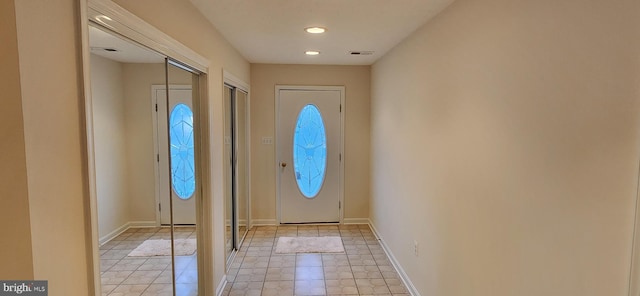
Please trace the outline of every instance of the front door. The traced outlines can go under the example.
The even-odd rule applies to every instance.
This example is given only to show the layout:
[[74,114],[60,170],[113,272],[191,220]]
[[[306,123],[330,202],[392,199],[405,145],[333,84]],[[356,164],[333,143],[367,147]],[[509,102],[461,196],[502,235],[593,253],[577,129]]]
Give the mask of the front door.
[[[171,224],[170,210],[173,206],[173,224],[195,224],[196,220],[195,213],[195,191],[196,187],[195,180],[194,142],[192,98],[191,86],[170,86],[168,105],[166,98],[166,87],[154,87],[154,92],[156,116],[157,162],[157,167],[160,220],[161,224]],[[173,205],[169,204],[171,198]]]
[[280,223],[305,223],[340,222],[341,178],[342,121],[341,116],[341,105],[343,89],[339,88],[307,89],[288,89],[282,87],[278,89],[278,102],[277,144],[279,185]]

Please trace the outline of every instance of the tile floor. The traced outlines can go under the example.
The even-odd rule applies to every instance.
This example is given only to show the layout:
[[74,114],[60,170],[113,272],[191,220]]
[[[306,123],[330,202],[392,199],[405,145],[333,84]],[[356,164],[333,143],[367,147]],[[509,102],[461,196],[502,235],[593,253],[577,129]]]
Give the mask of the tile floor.
[[[140,244],[147,239],[170,239],[169,227],[160,228],[132,228],[100,247],[102,295],[115,296],[156,296],[173,295],[172,288],[171,256],[139,257],[128,257],[127,255]],[[176,256],[176,291],[178,296],[197,296],[197,267],[196,254],[188,256]],[[196,238],[195,227],[175,227],[175,238]]]
[[[285,295],[409,295],[406,289],[368,225],[322,225],[318,226],[304,225],[299,226],[286,225],[254,227],[249,231],[228,273],[228,280],[223,296],[250,295],[280,296]],[[127,257],[127,254],[146,239],[169,239],[169,228],[138,228],[128,230],[113,240],[102,246],[100,250],[103,295],[115,296],[172,295],[171,261],[169,257]],[[345,254],[275,254],[275,245],[279,236],[341,236],[345,249]],[[176,261],[176,287],[178,294],[188,296],[197,295],[197,277],[196,254],[189,256],[177,256]],[[182,227],[176,229],[176,238],[195,238],[194,228]]]
[[[228,273],[228,283],[223,294],[227,296],[246,295],[368,295],[409,295],[408,292],[368,225],[350,225],[287,226],[255,227],[250,230]],[[275,254],[275,245],[279,236],[341,236],[345,249],[345,254]]]

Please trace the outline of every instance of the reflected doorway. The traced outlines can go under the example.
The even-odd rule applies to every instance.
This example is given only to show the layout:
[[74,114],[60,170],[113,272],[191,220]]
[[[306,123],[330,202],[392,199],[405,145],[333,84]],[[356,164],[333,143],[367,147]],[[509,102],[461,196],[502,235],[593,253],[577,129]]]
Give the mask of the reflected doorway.
[[249,138],[248,93],[246,89],[242,89],[232,84],[224,84],[225,130],[224,139],[225,147],[224,151],[225,159],[225,213],[226,219],[225,244],[228,266],[232,256],[240,247],[249,227]]

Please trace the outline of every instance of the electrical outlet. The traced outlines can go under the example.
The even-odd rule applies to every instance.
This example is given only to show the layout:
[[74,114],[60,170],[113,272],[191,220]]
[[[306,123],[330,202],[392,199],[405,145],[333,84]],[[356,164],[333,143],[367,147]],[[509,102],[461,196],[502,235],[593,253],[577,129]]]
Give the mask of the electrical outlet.
[[414,255],[417,257],[419,253],[419,246],[417,240],[414,240]]
[[273,144],[273,138],[271,137],[262,137],[262,144],[265,145],[269,145]]

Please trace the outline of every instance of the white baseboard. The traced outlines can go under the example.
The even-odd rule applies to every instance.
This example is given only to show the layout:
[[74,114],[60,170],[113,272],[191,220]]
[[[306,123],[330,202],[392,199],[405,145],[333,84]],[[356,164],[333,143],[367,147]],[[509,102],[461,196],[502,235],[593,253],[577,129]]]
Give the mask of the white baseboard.
[[129,227],[134,228],[142,228],[157,227],[156,221],[130,221],[129,223],[128,221]]
[[105,244],[110,241],[124,232],[128,229],[130,228],[129,223],[125,223],[125,224],[121,226],[109,233],[99,238],[99,245],[101,246]]
[[124,224],[113,231],[99,238],[99,245],[101,246],[105,244],[124,232],[130,228],[137,228],[156,227],[156,221],[131,221]]
[[343,224],[370,224],[370,222],[369,218],[344,218],[343,220]]
[[278,224],[276,219],[251,219],[251,221],[250,221],[252,226],[273,226]]
[[393,267],[395,268],[399,275],[401,279],[407,288],[409,293],[413,296],[421,296],[397,260],[382,237],[380,235],[373,223],[369,220],[369,224],[374,234],[378,239],[384,251],[391,262]]
[[226,277],[226,273],[222,278],[216,289],[216,294],[214,295],[221,296],[222,296],[224,291],[225,287],[227,284],[228,283]]

